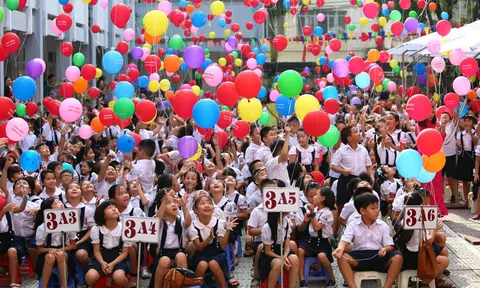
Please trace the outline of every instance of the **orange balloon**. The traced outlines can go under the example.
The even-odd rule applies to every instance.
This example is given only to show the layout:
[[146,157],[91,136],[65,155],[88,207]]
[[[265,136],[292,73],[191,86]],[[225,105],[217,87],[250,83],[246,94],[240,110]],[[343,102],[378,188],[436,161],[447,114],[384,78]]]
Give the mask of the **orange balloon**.
[[199,9],[201,7],[201,3],[196,3],[195,6],[196,9]]
[[472,101],[474,101],[477,97],[476,92],[474,90],[470,90],[467,94],[468,98]]
[[438,172],[443,169],[444,166],[446,162],[446,157],[443,151],[439,151],[439,152],[435,154],[430,156],[424,155],[422,156],[423,164],[424,169],[429,172],[434,173]]
[[82,77],[80,77],[77,81],[73,83],[74,89],[76,93],[82,94],[87,89],[88,85],[88,81],[86,80]]
[[194,9],[194,6],[190,4],[185,7],[186,12],[190,14],[193,13]]
[[161,36],[155,36],[149,35],[146,31],[144,34],[144,38],[147,43],[152,44],[156,44],[160,42],[161,38]]
[[437,4],[434,2],[430,2],[428,5],[429,10],[434,11],[437,9]]
[[429,78],[429,87],[435,87],[438,83],[438,78],[436,76],[432,75],[430,75]]
[[165,96],[168,101],[171,101],[173,96],[174,96],[174,92],[170,90],[169,89],[166,93],[165,91]]
[[179,56],[171,54],[173,55],[168,55],[164,60],[164,67],[167,72],[175,72],[179,70],[181,65],[180,61]]
[[98,133],[102,132],[105,126],[101,123],[99,117],[96,117],[92,119],[90,125],[93,131],[97,132]]
[[371,49],[368,51],[367,58],[373,63],[377,62],[380,58],[380,52],[376,49]]

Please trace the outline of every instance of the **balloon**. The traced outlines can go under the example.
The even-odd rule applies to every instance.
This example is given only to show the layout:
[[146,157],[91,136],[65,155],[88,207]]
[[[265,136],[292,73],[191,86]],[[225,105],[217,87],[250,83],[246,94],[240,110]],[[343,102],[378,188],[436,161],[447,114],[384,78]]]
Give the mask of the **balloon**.
[[209,86],[214,87],[218,86],[222,81],[223,77],[223,72],[221,68],[215,65],[211,65],[207,67],[207,68],[204,72],[203,76],[204,80]]
[[60,46],[60,51],[63,56],[68,57],[72,55],[73,53],[73,45],[69,42],[63,42]]
[[[203,150],[199,143],[197,149],[197,150],[193,157],[187,158],[190,160],[195,161],[199,159],[203,151]],[[199,162],[196,163],[199,164]],[[211,135],[210,136],[211,138]]]
[[113,125],[113,124],[115,121],[115,115],[114,111],[110,108],[102,108],[99,114],[99,119],[102,125],[107,126],[107,127]]
[[378,12],[378,8],[376,3],[374,2],[369,2],[371,3],[366,3],[363,8],[363,14],[368,18],[373,19],[377,16]]
[[285,70],[280,76],[278,80],[278,88],[281,94],[282,94],[287,97],[292,98],[296,96],[302,91],[303,85],[303,81],[301,75],[297,72],[293,70]]
[[225,7],[224,2],[216,0],[218,1],[213,1],[210,6],[210,10],[213,15],[218,16],[225,12]]
[[15,111],[15,112],[18,116],[22,117],[26,115],[26,105],[22,103],[20,103],[16,106]]
[[228,134],[226,132],[222,131],[216,131],[214,135],[218,137],[218,144],[220,147],[224,147],[228,142]]
[[285,116],[291,115],[294,111],[295,104],[296,102],[295,98],[287,98],[287,97],[283,95],[279,95],[276,99],[275,103],[275,107],[277,111],[280,115]]
[[436,72],[439,73],[443,72],[446,66],[445,62],[443,58],[439,56],[437,56],[432,59],[431,64],[432,69]]
[[21,154],[19,161],[19,163],[22,169],[28,172],[33,172],[39,169],[41,165],[42,162],[41,157],[37,151],[33,150],[27,150]]
[[[93,132],[92,128],[88,125],[82,125],[79,129],[78,133],[80,137],[81,138],[85,140],[90,138],[92,136]],[[118,147],[118,144],[117,145]]]
[[430,128],[422,130],[418,135],[417,138],[417,145],[419,152],[425,155],[429,156],[433,155],[437,153],[442,149],[443,143],[443,138],[440,132],[435,129]]
[[71,28],[72,24],[72,20],[71,16],[65,13],[58,15],[56,19],[55,18],[55,23],[59,30],[63,31],[61,32],[65,32],[67,31]]
[[317,171],[313,171],[309,173],[313,176],[314,182],[318,183],[318,184],[322,185],[324,184],[325,176],[321,173],[323,172]]
[[444,36],[448,35],[450,33],[451,29],[451,23],[447,20],[441,20],[437,22],[436,26],[436,30],[439,35]]
[[336,59],[333,65],[333,72],[337,77],[342,78],[347,76],[349,72],[349,63],[344,59]]
[[248,122],[241,120],[237,121],[236,121],[232,129],[232,131],[235,137],[240,139],[245,137],[249,134],[250,128],[250,124],[249,126]]
[[231,107],[235,105],[237,103],[239,96],[235,87],[235,83],[227,81],[219,85],[217,89],[217,96],[219,103]]
[[327,147],[327,148],[332,147],[337,144],[338,141],[340,137],[340,133],[338,129],[337,129],[335,125],[330,125],[330,126],[327,132],[323,135],[318,137],[318,139],[322,146]]
[[438,172],[442,170],[446,163],[446,157],[443,151],[439,151],[439,152],[430,156],[424,155],[422,157],[423,163],[423,167],[427,172],[434,173]]
[[356,75],[364,71],[365,66],[363,58],[362,58],[358,56],[354,56],[349,60],[348,65],[350,72]]
[[387,90],[390,92],[392,92],[396,90],[397,86],[395,82],[392,81],[388,83],[387,86]]
[[39,77],[43,74],[43,67],[41,63],[41,62],[36,59],[34,59],[27,62],[26,67],[26,74],[30,77],[35,79]]
[[324,104],[324,108],[326,112],[330,114],[334,114],[338,112],[339,107],[339,103],[338,100],[331,98],[326,100],[325,100]]
[[134,112],[135,108],[134,104],[131,99],[127,98],[120,98],[115,102],[114,107],[114,111],[117,117],[121,119],[126,119],[132,117],[132,116]]
[[192,117],[192,111],[195,104],[198,100],[198,98],[192,90],[181,89],[176,92],[172,98],[171,102],[174,110],[177,115],[184,119],[188,119],[188,118]]
[[26,111],[28,116],[31,117],[37,113],[39,108],[37,104],[33,102],[30,102],[26,104]]
[[183,38],[178,35],[174,35],[169,41],[168,43],[170,48],[174,50],[179,50],[185,47],[185,43],[183,39]]
[[183,136],[178,142],[178,151],[182,157],[187,158],[193,157],[196,153],[198,149],[198,143],[196,139],[194,137],[190,136]]
[[223,129],[224,129],[230,126],[232,122],[232,116],[230,112],[225,110],[221,110],[223,111],[220,111],[220,116],[218,121],[216,125]]
[[431,182],[434,178],[436,174],[437,173],[431,173],[427,171],[422,167],[421,170],[416,178],[419,183],[425,184]]
[[416,151],[412,149],[406,149],[401,152],[398,156],[396,160],[396,167],[399,174],[405,178],[414,178],[418,176],[423,166],[422,159],[421,155]]
[[144,67],[147,72],[151,73],[155,73],[159,71],[161,67],[161,62],[160,58],[156,55],[149,55],[144,58]]
[[118,83],[117,84],[114,89],[114,94],[117,99],[125,98],[132,99],[135,91],[134,92],[134,88],[132,84],[126,81],[122,81]]
[[203,50],[200,46],[194,45],[190,45],[192,46],[187,47],[184,52],[184,60],[190,69],[200,68],[205,60],[205,55]]
[[419,26],[419,23],[417,19],[410,17],[406,19],[404,23],[404,26],[408,33],[409,32],[416,32]]
[[355,83],[359,88],[363,89],[367,88],[370,84],[370,78],[369,74],[365,72],[362,72],[357,75],[356,75],[355,79]]
[[29,133],[29,129],[28,124],[25,120],[21,118],[16,117],[9,120],[6,125],[6,136],[11,140],[17,142],[24,139],[28,134]]
[[105,70],[109,73],[111,74],[115,74],[119,72],[122,68],[124,64],[123,56],[118,52],[116,51],[107,51],[109,52],[105,53],[102,59],[102,65]]
[[71,66],[67,68],[65,72],[67,80],[71,81],[69,82],[74,82],[78,80],[80,78],[80,74],[81,72],[79,68],[75,66]]
[[429,98],[426,96],[422,94],[416,94],[409,99],[407,103],[406,110],[409,116],[409,117],[418,122],[418,121],[422,121],[426,119],[431,112],[432,108],[432,106]]
[[369,76],[372,82],[373,81],[374,83],[378,83],[382,81],[384,77],[384,73],[383,69],[379,66],[374,66],[376,67],[372,67],[369,71]]
[[119,137],[117,141],[117,147],[120,152],[125,153],[130,153],[134,150],[136,146],[136,143],[135,138],[129,135],[123,135]]
[[80,67],[85,63],[85,57],[82,53],[78,52],[79,53],[75,53],[72,59],[75,66]]
[[295,112],[297,117],[301,120],[303,120],[303,119],[307,113],[314,110],[318,110],[320,109],[320,105],[318,100],[312,95],[305,94],[298,98],[295,104]]
[[27,76],[19,76],[13,83],[12,88],[13,94],[18,100],[23,101],[27,101],[31,99],[33,97],[36,92],[36,85],[35,81],[31,78]]
[[458,107],[460,102],[458,95],[452,92],[448,93],[447,93],[444,98],[444,105],[449,108],[452,109],[454,109]]
[[[99,117],[95,117],[91,120],[90,125],[91,127],[94,132],[100,133],[104,129],[104,125],[100,122]],[[127,98],[126,100],[128,100]]]
[[453,49],[449,54],[449,59],[452,65],[457,66],[461,64],[461,62],[465,57],[465,52],[461,49]]
[[86,64],[88,65],[83,66],[81,70],[82,77],[86,80],[89,81],[94,79],[96,75],[96,68],[95,66],[91,64]]
[[430,53],[434,54],[438,54],[440,52],[441,48],[441,43],[439,39],[431,39],[427,44],[427,48]]
[[148,100],[143,100],[135,106],[135,113],[138,119],[143,122],[147,123],[155,119],[157,114],[157,110],[155,105],[152,101]]
[[324,135],[329,130],[330,124],[330,120],[328,115],[324,112],[320,110],[316,110],[308,113],[304,118],[302,124],[304,128],[306,133],[311,136],[316,137]]
[[453,82],[453,89],[455,93],[461,96],[463,96],[467,94],[471,89],[471,84],[469,79],[463,76],[458,76]]
[[262,105],[260,101],[258,99],[254,98],[250,99],[245,99],[244,97],[238,104],[238,113],[241,119],[247,122],[251,123],[257,121],[260,117],[262,113]]
[[192,113],[194,121],[199,127],[207,129],[208,128],[212,128],[218,121],[220,117],[220,110],[216,102],[210,99],[201,99],[194,105]]
[[276,35],[273,40],[272,43],[274,47],[277,51],[281,51],[285,50],[288,45],[288,38],[283,35]]
[[239,95],[246,98],[253,98],[257,96],[262,86],[262,82],[260,77],[253,71],[246,70],[241,72],[237,75],[235,81],[235,88],[238,94]]
[[80,77],[77,81],[73,83],[74,91],[80,94],[81,94],[86,90],[88,86],[88,82],[82,77]]
[[68,98],[66,99],[65,99],[61,102],[59,110],[59,114],[62,119],[67,122],[74,122],[79,119],[82,115],[83,111],[82,105],[79,100],[78,100],[74,98]]
[[[115,4],[117,5],[113,6],[111,11],[110,12],[110,18],[113,24],[119,28],[122,29],[126,27],[128,21],[129,21],[132,10],[130,7],[124,4]],[[145,23],[145,18],[147,17],[144,17],[144,25]]]
[[390,20],[394,22],[397,21],[399,21],[401,18],[402,17],[401,12],[400,12],[397,10],[392,10],[389,15]]
[[475,76],[478,70],[478,64],[476,60],[472,57],[465,57],[461,62],[459,68],[460,72],[462,72],[465,76],[470,77]]
[[259,120],[260,124],[265,126],[266,125],[270,122],[271,117],[269,113],[267,112],[263,112],[260,117]]
[[2,107],[2,109],[0,109],[0,121],[6,120],[13,116],[13,115],[15,111],[15,105],[13,101],[10,98],[2,96],[0,98],[0,107]]

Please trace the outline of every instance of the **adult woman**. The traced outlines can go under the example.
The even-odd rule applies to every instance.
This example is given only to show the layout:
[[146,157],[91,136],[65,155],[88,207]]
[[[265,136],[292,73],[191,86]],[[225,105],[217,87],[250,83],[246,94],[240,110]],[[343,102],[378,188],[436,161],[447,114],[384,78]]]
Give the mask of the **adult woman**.
[[13,97],[12,86],[12,82],[11,78],[7,76],[7,77],[4,78],[4,94],[2,94],[6,97],[11,98]]

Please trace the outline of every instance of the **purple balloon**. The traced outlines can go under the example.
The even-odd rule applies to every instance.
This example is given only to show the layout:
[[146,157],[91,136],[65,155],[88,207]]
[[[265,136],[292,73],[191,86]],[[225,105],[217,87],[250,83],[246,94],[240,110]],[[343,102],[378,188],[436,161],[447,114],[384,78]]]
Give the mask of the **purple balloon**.
[[135,60],[137,60],[141,59],[143,55],[143,51],[142,48],[138,47],[134,47],[131,52],[132,56]]
[[26,65],[26,74],[30,77],[34,79],[35,79],[41,76],[43,72],[43,68],[42,64],[38,61],[34,59],[35,60],[30,60]]
[[334,61],[333,68],[333,72],[337,77],[342,78],[346,77],[348,75],[349,71],[348,61],[344,59],[338,59]]
[[179,89],[180,90],[186,89],[187,90],[192,90],[192,87],[188,84],[182,84]]
[[236,47],[238,42],[236,38],[234,37],[230,37],[227,41],[228,44],[232,47]]
[[427,86],[427,74],[423,74],[425,75],[418,75],[418,81],[419,85],[425,86],[426,84]]
[[356,85],[350,85],[349,89],[351,92],[356,91],[357,87]]
[[304,70],[304,72],[308,74],[309,72],[310,74],[310,68],[309,67],[305,67]]
[[351,100],[351,105],[359,105],[361,104],[361,100],[357,97],[353,97]]
[[196,45],[192,45],[192,46],[187,47],[184,52],[184,60],[188,67],[192,69],[199,68],[201,67],[205,60],[205,56],[204,51],[201,47]]
[[178,145],[178,150],[181,156],[185,158],[189,158],[195,155],[198,150],[198,144],[197,140],[193,137],[191,136],[184,136],[179,140]]
[[227,43],[225,43],[224,47],[224,51],[227,53],[229,53],[233,51],[235,49],[233,48]]
[[410,17],[406,19],[404,23],[404,26],[408,33],[409,32],[416,32],[419,26],[419,23],[417,19],[415,18]]

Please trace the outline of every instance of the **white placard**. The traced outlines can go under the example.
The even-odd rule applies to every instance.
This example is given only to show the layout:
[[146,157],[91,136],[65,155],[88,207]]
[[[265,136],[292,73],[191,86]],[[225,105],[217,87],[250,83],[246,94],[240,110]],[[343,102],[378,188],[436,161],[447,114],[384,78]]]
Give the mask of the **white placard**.
[[44,218],[45,228],[47,233],[70,232],[79,232],[81,228],[80,225],[80,213],[79,209],[75,208],[64,208],[62,209],[50,209],[44,210]]
[[155,218],[139,217],[130,217],[124,216],[122,222],[122,240],[125,241],[137,242],[148,243],[158,243],[159,238],[160,234],[160,219],[156,217]]
[[264,210],[267,212],[298,212],[299,208],[299,188],[296,187],[288,188],[264,187],[263,200]]
[[425,229],[429,230],[433,230],[437,228],[438,214],[438,206],[423,206],[423,216],[422,216],[422,212],[421,208],[422,206],[410,205],[412,206],[405,206],[404,210],[403,223],[403,230],[419,230],[423,229],[422,226],[422,217],[424,218],[424,223]]

